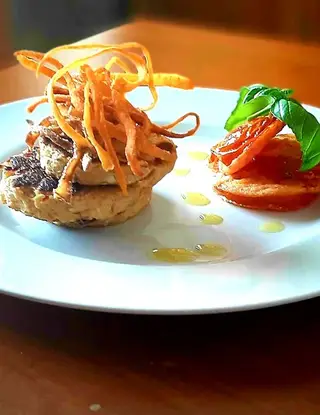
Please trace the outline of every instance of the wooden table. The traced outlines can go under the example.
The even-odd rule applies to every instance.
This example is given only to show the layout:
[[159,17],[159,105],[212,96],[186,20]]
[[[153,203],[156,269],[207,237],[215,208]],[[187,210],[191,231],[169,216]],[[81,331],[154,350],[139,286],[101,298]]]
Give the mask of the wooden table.
[[[320,415],[320,324],[318,299],[291,305],[258,311],[221,315],[186,317],[164,317],[113,315],[65,309],[0,296],[0,415],[82,415],[94,412],[110,415]],[[114,42],[133,40],[145,43],[152,53],[156,70],[181,72],[192,77],[197,85],[236,89],[245,83],[260,82],[295,88],[298,97],[306,102],[320,105],[318,90],[318,79],[320,71],[320,47],[289,44],[215,32],[203,29],[181,27],[170,24],[140,21],[97,36],[95,41]],[[32,75],[17,66],[0,72],[0,99],[2,102],[42,93],[43,85],[39,85]]]

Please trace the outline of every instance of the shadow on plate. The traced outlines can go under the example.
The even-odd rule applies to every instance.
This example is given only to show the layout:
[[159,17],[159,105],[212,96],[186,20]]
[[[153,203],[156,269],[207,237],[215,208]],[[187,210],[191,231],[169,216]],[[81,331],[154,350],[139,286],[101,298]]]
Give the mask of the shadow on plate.
[[[304,224],[314,222],[320,220],[320,198],[319,198],[310,205],[297,211],[287,212],[275,212],[269,211],[249,210],[252,214],[265,220],[268,218],[268,220],[276,220],[283,221],[287,223],[292,222],[296,224],[300,222]],[[245,211],[249,211],[248,209],[237,207],[237,209],[241,209]]]
[[[42,247],[71,256],[84,258],[92,260],[133,265],[156,265],[169,266],[170,264],[155,262],[150,257],[151,249],[165,247],[185,247],[193,250],[196,245],[203,243],[216,243],[221,244],[227,248],[229,253],[223,262],[228,262],[250,257],[264,253],[264,247],[248,234],[233,232],[227,232],[222,228],[203,225],[196,221],[184,216],[183,210],[178,209],[172,201],[157,193],[153,193],[152,203],[137,216],[123,224],[104,228],[71,229],[60,227],[28,217],[4,207],[0,208],[0,225],[9,229],[23,238]],[[189,263],[188,266],[198,265]]]
[[166,223],[167,219],[173,216],[173,212],[174,206],[171,201],[161,195],[154,193],[151,204],[142,212],[134,218],[123,224],[104,228],[89,228],[77,230],[60,227],[28,217],[4,207],[0,208],[0,225],[7,228],[32,242],[45,248],[69,255],[93,260],[136,265],[146,265],[151,263],[147,256],[147,250],[159,246],[157,239],[144,231],[153,222],[158,226],[162,223]]

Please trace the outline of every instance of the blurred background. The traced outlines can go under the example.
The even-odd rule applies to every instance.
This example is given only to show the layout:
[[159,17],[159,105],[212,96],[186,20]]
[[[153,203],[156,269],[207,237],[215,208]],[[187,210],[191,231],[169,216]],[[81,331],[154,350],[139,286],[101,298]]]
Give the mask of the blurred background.
[[0,64],[3,68],[15,62],[12,58],[12,50],[26,48],[44,51],[59,44],[68,43],[79,40],[127,22],[137,17],[150,17],[163,20],[180,21],[195,25],[204,25],[227,30],[260,34],[274,38],[301,40],[310,43],[320,43],[320,26],[318,20],[320,9],[320,0],[269,0],[265,2],[254,0],[226,0],[222,1],[210,0],[160,0],[156,1],[146,0],[0,0]]

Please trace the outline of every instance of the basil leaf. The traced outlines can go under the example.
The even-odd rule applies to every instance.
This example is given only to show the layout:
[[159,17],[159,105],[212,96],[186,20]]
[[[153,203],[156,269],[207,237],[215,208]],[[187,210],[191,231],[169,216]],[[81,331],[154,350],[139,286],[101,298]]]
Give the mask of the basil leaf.
[[248,91],[246,95],[243,100],[243,104],[249,102],[257,96],[258,96],[259,93],[269,89],[268,87],[261,84],[257,84],[249,87],[248,86]]
[[293,98],[289,98],[289,101],[291,101],[302,107],[302,104],[300,102]]
[[311,169],[320,163],[320,125],[317,119],[301,105],[291,100],[282,99],[275,102],[275,103],[271,110],[272,114],[289,126],[295,135],[301,146],[302,156],[302,165],[300,169],[302,171],[310,170]]
[[272,97],[268,96],[262,96],[248,102],[244,104],[239,103],[228,119],[225,125],[225,130],[230,131],[236,128],[244,122],[250,119],[260,116],[269,114],[271,108],[275,101]]
[[282,89],[268,86],[261,84],[253,84],[253,85],[241,88],[238,100],[236,106],[227,120],[224,127],[228,131],[230,131],[237,127],[244,122],[259,116],[268,115],[272,106],[277,100],[286,99],[294,92],[290,89]]
[[291,96],[293,94],[294,90],[290,89],[282,89],[282,93],[287,97]]
[[242,87],[240,90],[239,97],[237,101],[237,103],[234,109],[229,117],[226,122],[224,128],[229,132],[231,128],[232,130],[233,120],[235,117],[240,107],[242,106],[243,102],[244,99],[249,90],[247,87]]
[[264,95],[271,96],[276,100],[285,99],[290,95],[290,94],[292,90],[282,90],[278,88],[269,88],[259,92],[256,96],[256,97],[261,96],[266,96]]
[[283,89],[272,87],[268,87],[261,84],[256,84],[258,85],[253,85],[249,87],[248,88],[248,92],[243,101],[243,103],[246,103],[260,96],[263,96],[268,95],[273,97],[274,98],[279,99],[284,98],[284,99],[292,95],[293,91],[292,89]]

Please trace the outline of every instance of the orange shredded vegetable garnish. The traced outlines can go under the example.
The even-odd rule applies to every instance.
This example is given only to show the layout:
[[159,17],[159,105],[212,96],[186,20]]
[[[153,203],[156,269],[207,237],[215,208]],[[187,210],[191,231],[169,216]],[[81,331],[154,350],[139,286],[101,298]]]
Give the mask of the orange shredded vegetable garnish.
[[[40,98],[39,99],[39,100],[33,103],[27,107],[27,112],[32,113],[39,105],[49,102],[48,99],[49,98],[45,96]],[[71,103],[71,101],[70,97],[63,94],[55,94],[55,98],[57,103],[67,103],[65,104]]]
[[87,83],[84,90],[84,117],[83,115],[84,126],[86,130],[88,138],[92,146],[94,146],[97,152],[99,158],[101,162],[103,169],[107,171],[113,168],[113,165],[111,161],[110,157],[108,153],[96,139],[92,127],[92,123],[93,119],[92,115],[93,111],[90,105],[90,85],[91,84]]
[[[158,100],[157,86],[165,86],[184,89],[192,89],[193,85],[190,79],[176,74],[154,73],[150,53],[144,46],[134,42],[117,45],[90,44],[84,45],[66,45],[55,48],[44,54],[38,52],[23,50],[15,52],[15,56],[22,66],[50,78],[43,96],[27,108],[32,113],[40,104],[49,102],[53,118],[59,128],[73,143],[73,156],[69,161],[60,179],[55,195],[68,201],[72,194],[72,184],[75,172],[82,160],[84,154],[88,152],[97,157],[105,171],[113,170],[118,184],[125,196],[127,192],[126,178],[114,146],[114,140],[119,141],[124,148],[125,158],[135,176],[143,176],[143,168],[151,157],[169,161],[174,159],[175,155],[159,147],[149,139],[153,133],[173,138],[181,138],[193,135],[199,127],[200,121],[198,114],[189,112],[170,124],[163,126],[152,123],[145,111],[154,108]],[[126,98],[126,94],[141,86],[148,87],[152,97],[152,103],[144,109],[135,108]],[[66,50],[90,50],[89,54],[64,65],[53,56],[57,53]],[[176,133],[170,130],[189,116],[195,117],[195,127],[184,133]],[[109,59],[102,66],[95,69],[88,64],[88,60],[108,53]],[[27,143],[32,148],[40,134],[36,129],[28,134]],[[76,129],[70,119],[79,120],[82,130]],[[45,128],[50,128],[50,118],[46,118]],[[118,72],[111,71],[116,65]]]

